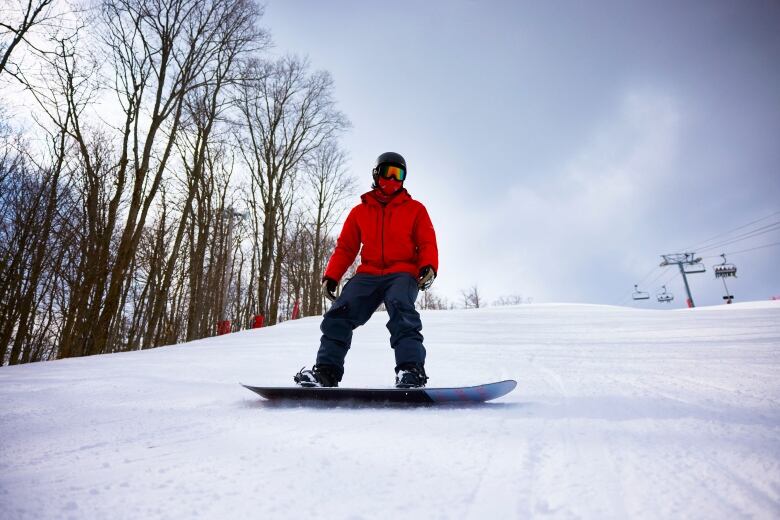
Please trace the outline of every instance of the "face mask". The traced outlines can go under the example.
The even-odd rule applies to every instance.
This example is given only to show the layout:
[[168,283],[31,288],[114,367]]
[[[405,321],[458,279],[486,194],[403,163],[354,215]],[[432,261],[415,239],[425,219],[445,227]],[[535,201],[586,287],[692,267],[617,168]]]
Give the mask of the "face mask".
[[387,179],[382,177],[378,177],[377,184],[382,192],[387,195],[391,195],[395,193],[401,189],[404,183],[398,181],[395,179]]

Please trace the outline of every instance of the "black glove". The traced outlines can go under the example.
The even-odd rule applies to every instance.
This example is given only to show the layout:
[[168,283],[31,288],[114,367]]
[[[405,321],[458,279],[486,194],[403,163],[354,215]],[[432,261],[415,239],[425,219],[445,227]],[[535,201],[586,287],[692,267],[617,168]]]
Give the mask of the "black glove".
[[436,277],[436,273],[432,266],[428,265],[420,269],[418,277],[418,288],[423,291],[429,289],[433,283]]
[[338,282],[328,277],[323,277],[322,282],[322,287],[325,298],[332,302],[336,300],[337,296],[335,293],[338,285]]

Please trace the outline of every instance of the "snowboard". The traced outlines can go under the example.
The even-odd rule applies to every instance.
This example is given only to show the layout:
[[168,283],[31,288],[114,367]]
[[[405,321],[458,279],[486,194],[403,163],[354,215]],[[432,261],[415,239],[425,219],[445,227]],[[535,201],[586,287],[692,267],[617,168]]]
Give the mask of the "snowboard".
[[246,388],[271,401],[312,401],[378,403],[444,404],[463,403],[481,403],[504,396],[513,390],[517,384],[513,379],[474,386],[445,388],[410,388],[406,389],[388,388],[353,388],[291,387],[259,387],[241,384]]

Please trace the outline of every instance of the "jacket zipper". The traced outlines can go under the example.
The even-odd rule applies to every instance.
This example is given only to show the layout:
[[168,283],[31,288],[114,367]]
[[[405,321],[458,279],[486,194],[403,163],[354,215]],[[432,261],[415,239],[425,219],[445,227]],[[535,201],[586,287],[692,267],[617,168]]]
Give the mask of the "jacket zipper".
[[384,247],[384,239],[385,207],[386,206],[382,205],[382,213],[381,236],[381,257],[382,261],[381,268],[381,274],[384,275],[385,266]]

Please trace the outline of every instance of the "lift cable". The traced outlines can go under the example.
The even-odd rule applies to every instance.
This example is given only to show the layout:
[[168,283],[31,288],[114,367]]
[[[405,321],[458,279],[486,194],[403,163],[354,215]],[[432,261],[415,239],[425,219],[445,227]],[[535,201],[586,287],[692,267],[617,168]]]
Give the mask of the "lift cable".
[[768,219],[780,214],[780,210],[773,213],[750,222],[746,224],[741,225],[728,231],[720,233],[696,245],[691,247],[685,248],[687,250],[693,250],[702,249],[706,245],[711,242],[722,237],[729,235],[734,232],[745,228],[757,223]]
[[[776,243],[771,243],[747,249],[738,251],[725,252],[724,254],[729,255],[735,255],[756,250],[772,247],[780,245],[780,242],[774,242]],[[712,256],[702,257],[706,259],[720,258],[720,255],[714,255]]]
[[780,230],[780,220],[778,222],[761,227],[751,231],[712,245],[699,249],[699,251],[710,251],[715,249],[719,249],[725,246],[760,236],[762,235]]

